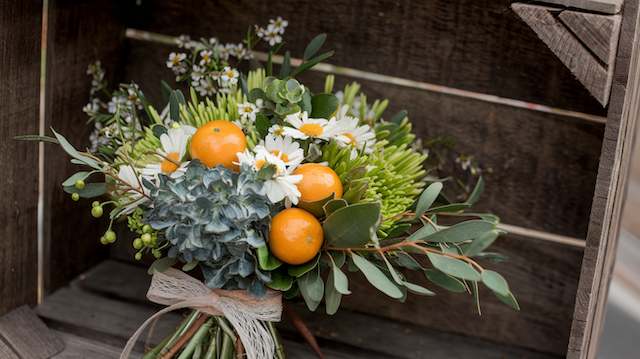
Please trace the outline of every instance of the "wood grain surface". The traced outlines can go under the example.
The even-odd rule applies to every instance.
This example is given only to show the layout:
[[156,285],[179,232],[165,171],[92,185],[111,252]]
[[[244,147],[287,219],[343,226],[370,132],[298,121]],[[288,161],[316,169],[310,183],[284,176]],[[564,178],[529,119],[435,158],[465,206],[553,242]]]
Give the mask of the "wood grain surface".
[[25,305],[20,307],[1,317],[0,318],[0,341],[4,340],[21,358],[38,359],[47,359],[63,351],[64,347],[64,342],[41,321],[32,309]]
[[11,1],[1,1],[0,6],[0,105],[0,169],[2,176],[0,191],[0,294],[0,316],[12,309],[23,304],[35,304],[37,297],[37,230],[38,172],[38,146],[32,142],[15,141],[13,136],[38,133],[40,54],[40,38],[42,1],[15,2]]

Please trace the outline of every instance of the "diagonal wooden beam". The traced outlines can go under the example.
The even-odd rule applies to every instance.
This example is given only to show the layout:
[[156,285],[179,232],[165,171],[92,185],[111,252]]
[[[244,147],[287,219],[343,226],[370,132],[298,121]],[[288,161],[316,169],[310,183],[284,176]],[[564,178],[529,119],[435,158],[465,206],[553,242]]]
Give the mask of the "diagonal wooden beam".
[[512,8],[532,29],[538,36],[570,70],[576,77],[603,106],[607,105],[610,93],[613,75],[613,60],[616,54],[620,25],[620,15],[605,15],[586,13],[547,6],[518,3],[513,3]]
[[597,12],[608,14],[616,14],[620,12],[622,8],[623,0],[542,0],[542,2],[554,4],[572,8],[582,9],[583,10]]

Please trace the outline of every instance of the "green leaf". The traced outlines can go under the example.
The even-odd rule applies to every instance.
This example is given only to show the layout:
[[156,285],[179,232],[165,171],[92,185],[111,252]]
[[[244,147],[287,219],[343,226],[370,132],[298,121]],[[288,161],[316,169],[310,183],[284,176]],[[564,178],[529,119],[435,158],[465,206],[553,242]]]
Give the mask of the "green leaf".
[[466,291],[466,288],[463,282],[438,270],[432,269],[428,269],[425,271],[425,275],[429,281],[449,291],[457,293],[461,293]]
[[316,94],[311,99],[312,111],[310,117],[316,118],[320,118],[329,119],[336,110],[339,104],[339,101],[335,95],[331,94]]
[[177,263],[177,262],[176,258],[168,257],[164,257],[154,261],[151,265],[148,270],[148,274],[153,275],[156,271],[159,272],[163,272]]
[[55,130],[51,129],[60,145],[67,154],[75,159],[79,161],[83,164],[96,169],[100,169],[98,162],[91,158],[81,153],[74,148],[62,135],[58,134]]
[[490,289],[494,292],[502,296],[507,296],[510,292],[509,286],[507,282],[502,275],[494,271],[488,270],[484,270],[481,274],[482,282]]
[[257,253],[259,266],[261,270],[271,271],[281,266],[282,262],[270,254],[267,244],[258,248],[257,249]]
[[397,124],[399,124],[407,117],[408,113],[406,110],[402,110],[397,113],[391,118],[390,122]]
[[418,261],[409,254],[405,252],[397,252],[396,262],[399,266],[412,270],[423,270],[423,268]]
[[268,133],[268,131],[271,125],[271,121],[269,120],[267,116],[262,113],[258,113],[256,116],[255,125],[257,131],[260,136],[261,137],[265,137]]
[[474,281],[477,281],[481,279],[480,274],[467,263],[461,260],[438,254],[428,252],[427,255],[429,259],[435,268],[445,273],[458,278]]
[[169,84],[163,80],[161,80],[161,90],[164,102],[165,103],[169,101],[171,94],[173,90]]
[[288,274],[294,277],[300,277],[304,275],[313,269],[315,269],[319,262],[320,257],[319,253],[318,255],[308,262],[301,265],[295,266],[288,266]]
[[414,219],[420,218],[431,206],[434,202],[438,196],[443,187],[442,182],[434,182],[425,189],[422,193],[420,197],[416,206],[416,213]]
[[179,112],[180,108],[180,104],[185,104],[185,98],[180,90],[172,90],[169,100],[169,113],[171,121],[180,122],[180,116]]
[[348,203],[343,199],[332,199],[324,204],[323,209],[325,216],[329,216],[330,215],[337,210],[344,207],[348,206]]
[[505,255],[500,253],[494,252],[481,252],[474,256],[475,258],[484,259],[491,261],[495,263],[506,262],[504,261],[508,260],[508,256]]
[[278,270],[271,272],[271,281],[267,285],[269,288],[280,291],[285,292],[291,289],[294,281],[294,278]]
[[403,284],[409,291],[415,294],[427,296],[433,296],[436,294],[430,290],[419,285],[404,281]]
[[290,74],[291,70],[291,63],[290,52],[286,50],[283,60],[283,62],[280,68],[280,72],[279,77],[281,78],[285,78]]
[[303,58],[305,61],[308,60],[316,54],[323,45],[326,39],[327,35],[324,33],[318,35],[311,40],[307,46],[304,51]]
[[405,234],[412,226],[410,223],[403,223],[399,224],[395,224],[387,234],[387,238],[390,239],[392,238],[401,236]]
[[360,203],[338,209],[325,219],[323,224],[323,228],[326,240],[329,246],[340,248],[355,248],[363,246],[370,242],[371,236],[371,231],[376,229],[380,220],[380,204],[376,202]]
[[520,311],[520,307],[514,295],[510,292],[506,295],[501,295],[495,292],[494,293],[494,294],[499,300],[513,309],[517,311]]
[[291,77],[294,77],[298,75],[311,68],[320,62],[325,60],[333,56],[334,52],[335,51],[331,51],[324,53],[313,58],[304,63],[294,70],[292,74],[291,73]]
[[423,240],[428,242],[449,243],[457,243],[473,239],[483,235],[487,232],[496,228],[494,223],[482,220],[468,220],[470,221],[465,221],[423,237],[414,238],[413,240]]
[[195,260],[193,261],[192,261],[183,265],[182,267],[182,271],[187,272],[192,270],[197,267],[197,265],[200,263],[196,260]]
[[478,181],[475,186],[474,189],[466,201],[466,203],[470,204],[471,205],[476,204],[484,190],[485,185],[482,177],[479,177]]
[[307,88],[305,88],[305,91],[302,96],[302,99],[298,104],[303,112],[311,113],[312,109],[311,99],[310,90]]
[[430,213],[449,212],[458,212],[468,208],[472,206],[468,203],[452,203],[454,204],[449,204],[431,208],[427,211]]
[[74,186],[77,181],[79,180],[83,180],[83,181],[93,173],[91,172],[82,171],[74,174],[65,180],[62,184],[63,187]]
[[395,299],[399,299],[403,297],[402,291],[376,266],[364,258],[354,253],[351,253],[351,257],[355,266],[361,271],[369,282],[376,288],[385,294]]
[[330,275],[329,274],[325,288],[325,302],[326,312],[328,315],[332,315],[336,313],[340,306],[342,294],[339,292],[335,282],[334,276]]
[[54,138],[48,136],[32,135],[19,135],[14,137],[15,140],[32,141],[49,142],[47,143],[59,144],[58,140]]
[[266,95],[262,89],[258,88],[252,88],[254,89],[250,90],[248,97],[248,101],[254,103],[259,99],[265,99],[266,97]]
[[302,277],[297,279],[298,286],[300,290],[300,292],[308,307],[311,311],[315,311],[320,303],[322,299],[324,292],[324,283],[321,278],[319,274],[319,270],[317,269],[307,273]]
[[488,232],[487,232],[482,235],[474,240],[465,250],[465,255],[471,256],[475,256],[477,255],[490,246],[496,240],[500,233],[500,230],[493,230]]
[[475,302],[478,315],[482,315],[480,304],[478,282],[472,282],[471,285],[471,290],[474,301]]
[[74,194],[72,193],[77,193],[83,198],[92,198],[101,196],[106,193],[106,183],[87,183],[83,189],[78,189],[74,186],[66,186],[62,189],[67,193]]
[[336,290],[340,293],[346,295],[351,294],[348,288],[348,279],[346,275],[339,268],[333,260],[331,260],[331,266],[332,264],[331,273],[330,277],[331,277]]
[[421,240],[437,232],[435,227],[431,224],[427,224],[425,225],[414,232],[408,237],[407,238],[408,241],[414,241]]
[[304,209],[312,214],[317,217],[321,217],[325,215],[324,209],[324,205],[330,201],[334,199],[335,194],[331,192],[331,195],[323,199],[313,202],[308,202],[300,201],[297,206],[300,208]]
[[156,138],[160,139],[160,137],[168,132],[167,128],[164,125],[158,124],[154,125],[153,124],[152,131],[153,133]]

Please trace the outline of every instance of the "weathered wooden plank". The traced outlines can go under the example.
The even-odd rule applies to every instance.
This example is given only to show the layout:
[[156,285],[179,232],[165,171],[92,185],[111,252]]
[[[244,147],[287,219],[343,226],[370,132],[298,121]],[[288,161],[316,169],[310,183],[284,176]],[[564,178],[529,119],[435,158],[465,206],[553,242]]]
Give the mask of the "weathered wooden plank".
[[[119,359],[122,349],[122,348],[85,338],[61,331],[56,331],[56,334],[61,337],[65,344],[65,350],[51,359],[85,359],[89,358],[94,359]],[[137,359],[142,356],[138,353],[132,353],[130,358]]]
[[0,255],[0,315],[22,304],[35,304],[37,295],[37,222],[38,172],[38,152],[36,144],[12,140],[15,135],[38,133],[40,42],[40,37],[42,1],[19,2],[3,1],[0,5],[0,77],[0,108],[0,170],[2,174],[2,186],[0,186]]
[[625,5],[612,92],[612,96],[603,146],[591,218],[577,295],[571,338],[568,349],[568,358],[595,358],[597,353],[598,338],[602,325],[602,320],[617,243],[621,211],[623,207],[626,181],[628,173],[637,118],[640,111],[640,53],[638,47],[640,23],[637,0],[627,0]]
[[[359,81],[370,100],[377,98],[389,98],[391,102],[387,117],[402,109],[408,110],[417,134],[423,139],[438,136],[450,136],[455,139],[458,151],[471,155],[491,172],[486,174],[487,186],[479,204],[479,209],[495,211],[506,223],[581,238],[586,235],[591,199],[594,187],[603,134],[603,125],[574,119],[456,97],[370,81]],[[165,68],[164,57],[175,48],[145,42],[131,41],[126,61],[124,78],[132,80],[141,85],[147,97],[157,101],[161,100],[160,79],[174,85],[173,75]],[[301,79],[315,91],[323,91],[323,75],[309,72]],[[118,243],[126,251],[118,258],[131,258],[130,244]],[[352,79],[339,75],[336,79],[336,90]],[[447,171],[454,170],[453,159],[449,159],[451,164]]]
[[45,325],[28,306],[23,306],[14,310],[0,318],[0,342],[3,338],[19,356],[23,358],[38,359],[47,359],[61,352],[64,348],[64,342],[52,331],[48,329]]
[[567,10],[560,13],[559,18],[577,37],[581,41],[599,58],[606,66],[613,66],[617,49],[619,33],[621,21],[621,15],[616,15],[606,16]]
[[383,0],[367,1],[366,6],[357,2],[343,2],[332,0],[301,2],[293,0],[269,2],[218,0],[220,1],[175,0],[171,1],[156,1],[144,8],[133,7],[122,11],[132,14],[132,27],[170,35],[189,34],[195,38],[215,36],[226,42],[238,42],[250,25],[267,23],[268,19],[282,16],[290,21],[284,38],[293,55],[300,57],[308,41],[318,33],[328,32],[327,48],[337,50],[329,63],[392,76],[533,102],[595,114],[603,115],[604,111],[563,65],[509,9],[511,0],[465,0],[403,1]]
[[555,4],[578,9],[599,12],[610,14],[616,14],[621,11],[624,0],[542,0],[542,2]]
[[5,359],[20,359],[20,357],[9,347],[7,343],[5,343],[0,337],[0,358]]
[[538,36],[572,72],[576,77],[603,106],[607,105],[609,97],[613,73],[613,68],[607,68],[601,65],[597,58],[559,21],[553,16],[559,12],[559,9],[544,6],[516,3],[511,7],[534,31]]
[[[80,148],[87,146],[91,127],[86,125],[86,116],[81,110],[88,101],[90,80],[86,73],[87,65],[99,59],[110,71],[108,77],[112,82],[117,80],[117,64],[121,57],[123,26],[119,21],[112,1],[104,0],[79,1],[67,0],[51,0],[49,6],[47,53],[47,81],[45,105],[45,128],[51,127],[63,134],[75,145]],[[68,157],[60,148],[50,146],[45,155],[45,167],[46,179],[44,188],[45,202],[45,247],[45,283],[47,290],[52,290],[62,285],[108,254],[99,243],[98,238],[107,225],[105,220],[97,221],[89,219],[90,201],[73,202],[60,187],[60,183],[77,170],[77,166],[70,164]]]
[[[429,329],[413,324],[401,323],[369,315],[343,310],[334,316],[328,316],[321,313],[310,313],[302,304],[292,306],[305,321],[322,342],[331,342],[364,348],[377,352],[402,358],[413,358],[420,357],[422,353],[429,353],[431,358],[467,358],[473,353],[473,358],[494,358],[497,353],[510,357],[545,358],[552,356],[532,352],[509,346],[493,344],[480,339],[445,333],[439,330]],[[105,261],[80,278],[76,283],[79,287],[100,294],[138,303],[145,303],[144,293],[148,287],[150,279],[143,268],[116,261]],[[285,332],[285,336],[291,335],[294,330],[286,320],[281,325]],[[124,282],[128,283],[127,288],[121,287]],[[385,341],[377,340],[384,336]],[[470,322],[476,318],[468,318]]]

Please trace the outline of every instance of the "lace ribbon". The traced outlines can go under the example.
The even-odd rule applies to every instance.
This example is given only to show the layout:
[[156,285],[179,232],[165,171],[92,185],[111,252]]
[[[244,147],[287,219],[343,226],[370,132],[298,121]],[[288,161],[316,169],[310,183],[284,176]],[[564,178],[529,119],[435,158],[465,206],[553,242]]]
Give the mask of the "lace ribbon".
[[147,326],[163,314],[182,308],[191,308],[215,316],[224,316],[231,324],[238,334],[246,352],[248,359],[270,359],[274,357],[275,351],[275,344],[268,329],[263,322],[268,321],[280,321],[282,310],[281,293],[269,290],[264,297],[258,298],[251,295],[246,291],[212,290],[198,280],[179,270],[170,268],[163,272],[155,272],[146,297],[153,302],[168,306],[155,314],[144,322],[128,341],[119,359],[128,359],[137,340]]

